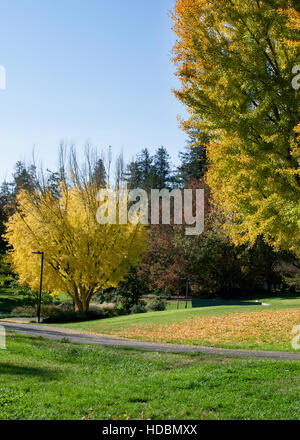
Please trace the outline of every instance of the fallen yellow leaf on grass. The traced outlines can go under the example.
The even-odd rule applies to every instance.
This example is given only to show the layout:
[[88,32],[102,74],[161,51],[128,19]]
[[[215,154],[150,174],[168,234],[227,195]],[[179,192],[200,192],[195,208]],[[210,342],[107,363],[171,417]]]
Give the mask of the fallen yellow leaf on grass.
[[291,333],[294,326],[300,323],[300,309],[287,309],[262,312],[236,313],[220,316],[210,316],[191,318],[181,322],[175,322],[170,324],[160,325],[139,325],[120,330],[116,335],[125,337],[142,339],[146,341],[156,342],[177,341],[206,341],[209,343],[232,343],[251,342],[260,344],[265,343],[273,344],[276,343],[289,343],[291,340]]

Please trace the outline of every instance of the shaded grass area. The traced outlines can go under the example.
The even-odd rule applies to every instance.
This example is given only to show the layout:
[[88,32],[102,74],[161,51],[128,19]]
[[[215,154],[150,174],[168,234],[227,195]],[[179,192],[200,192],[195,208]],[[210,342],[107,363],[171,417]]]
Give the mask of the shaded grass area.
[[[22,293],[22,288],[14,287],[16,288],[8,287],[10,288],[0,287],[0,319],[3,318],[11,317],[11,313],[16,307],[32,308],[36,309],[37,305],[37,294],[32,293],[32,295],[29,295],[23,292]],[[61,294],[55,298],[55,301],[60,302],[66,302],[70,303],[70,298],[67,296],[69,295]],[[44,294],[43,293],[42,299],[44,300],[44,304],[49,304],[49,296]],[[24,311],[25,317],[28,311]],[[30,318],[31,314],[28,315]]]
[[[154,312],[143,314],[124,316],[96,321],[67,324],[64,326],[106,335],[113,335],[141,340],[204,345],[228,348],[236,348],[285,351],[293,351],[290,342],[293,339],[291,333],[293,325],[297,324],[298,310],[299,312],[299,325],[300,323],[300,297],[275,297],[271,298],[261,298],[260,301],[270,304],[270,307],[259,306],[222,306],[188,309],[173,309],[162,312]],[[210,323],[211,333],[215,333],[213,326],[219,325],[220,317],[234,316],[236,321],[240,320],[236,314],[240,314],[241,318],[245,320],[245,315],[249,314],[248,320],[253,321],[251,313],[256,313],[259,318],[259,313],[262,313],[261,317],[268,316],[268,312],[275,312],[281,310],[292,311],[292,315],[291,323],[287,322],[285,326],[285,336],[283,340],[280,331],[277,332],[277,328],[281,329],[280,317],[275,321],[273,326],[269,324],[266,327],[265,335],[261,332],[259,339],[252,338],[250,334],[247,338],[247,319],[245,325],[245,332],[239,340],[230,340],[220,333],[219,339],[208,337],[201,337],[197,338],[197,336],[183,338],[180,332],[180,327],[186,327],[190,325],[192,330],[195,320],[202,318],[211,318]],[[166,333],[163,337],[159,337],[159,329],[165,326],[173,326],[178,324],[171,336]],[[148,329],[147,335],[145,335],[145,329]],[[269,314],[270,318],[272,318],[272,313]],[[251,325],[255,325],[252,321]]]
[[25,306],[32,305],[32,300],[29,304],[28,302],[29,300],[28,296],[27,296],[23,294],[17,289],[8,288],[0,287],[0,318],[8,317],[10,313],[14,308],[19,307]]
[[23,336],[8,334],[7,350],[0,350],[0,419],[7,419],[113,419],[151,419],[165,420],[196,419],[299,419],[300,409],[300,363],[288,361],[233,359],[195,355],[140,352],[132,350],[82,346],[30,338]]

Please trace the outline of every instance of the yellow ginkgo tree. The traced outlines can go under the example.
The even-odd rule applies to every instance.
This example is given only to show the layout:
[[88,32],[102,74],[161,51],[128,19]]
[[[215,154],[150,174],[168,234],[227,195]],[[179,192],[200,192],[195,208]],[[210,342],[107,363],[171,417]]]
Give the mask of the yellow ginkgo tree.
[[141,225],[99,224],[96,215],[99,204],[97,200],[97,188],[96,184],[68,186],[62,183],[59,198],[52,194],[50,190],[32,193],[24,191],[20,192],[17,198],[18,208],[15,214],[9,219],[5,237],[12,249],[10,255],[15,271],[19,274],[20,283],[37,290],[39,285],[40,270],[39,259],[32,252],[39,251],[44,252],[45,260],[43,285],[45,290],[53,294],[64,292],[72,298],[78,311],[87,311],[93,295],[101,289],[117,286],[125,277],[130,267],[138,264],[139,258],[145,247],[144,230]]
[[300,62],[300,0],[176,0],[174,12],[174,29],[177,39],[174,49],[174,60],[177,66],[177,74],[182,84],[176,95],[187,107],[191,116],[182,126],[200,145],[206,142],[209,165],[207,180],[215,200],[228,216],[228,231],[236,244],[254,243],[260,235],[277,250],[288,250],[300,256],[300,88],[293,86]]

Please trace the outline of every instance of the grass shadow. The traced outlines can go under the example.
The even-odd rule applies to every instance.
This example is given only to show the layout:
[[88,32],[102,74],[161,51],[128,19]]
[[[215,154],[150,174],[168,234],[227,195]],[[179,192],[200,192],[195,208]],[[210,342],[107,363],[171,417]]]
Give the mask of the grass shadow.
[[47,380],[51,381],[55,379],[59,376],[59,371],[47,368],[39,367],[28,367],[15,365],[8,363],[4,363],[0,362],[0,375],[22,376],[26,376],[27,378],[34,377],[38,377],[44,379],[42,380]]

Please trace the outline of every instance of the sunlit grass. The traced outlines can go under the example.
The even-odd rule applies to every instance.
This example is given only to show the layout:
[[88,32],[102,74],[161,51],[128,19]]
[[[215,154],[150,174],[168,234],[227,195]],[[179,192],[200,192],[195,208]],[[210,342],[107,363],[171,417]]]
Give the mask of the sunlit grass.
[[146,341],[218,346],[251,348],[260,349],[271,349],[292,351],[291,341],[292,337],[292,329],[300,323],[300,309],[285,309],[272,311],[245,313],[234,313],[221,316],[213,316],[197,317],[170,324],[160,325],[139,325],[130,327],[119,332],[117,334],[128,338],[132,338]]
[[143,314],[125,316],[89,322],[66,324],[67,327],[88,331],[96,333],[156,342],[165,342],[206,345],[229,348],[241,348],[265,350],[272,350],[293,351],[291,344],[292,337],[291,333],[294,325],[300,324],[300,298],[263,298],[263,302],[271,304],[267,307],[261,306],[222,306],[188,309],[173,309],[162,312],[154,312]]
[[131,350],[74,345],[15,335],[8,336],[7,350],[0,350],[0,419],[7,419],[109,419],[148,419],[152,420],[217,419],[299,419],[300,410],[299,401],[300,362],[247,359],[233,359],[193,355],[142,352]]

